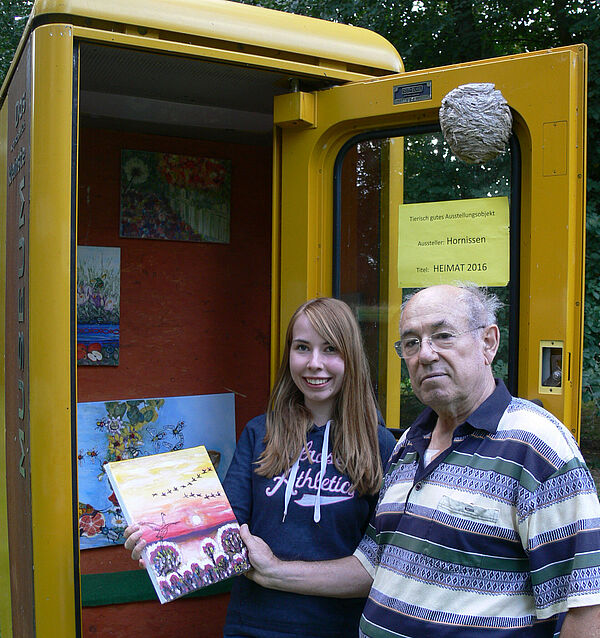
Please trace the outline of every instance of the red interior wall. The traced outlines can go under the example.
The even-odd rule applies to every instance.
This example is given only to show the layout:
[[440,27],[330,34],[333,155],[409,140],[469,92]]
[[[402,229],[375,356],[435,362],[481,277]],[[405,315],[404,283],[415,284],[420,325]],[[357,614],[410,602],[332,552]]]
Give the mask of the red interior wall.
[[[264,410],[269,390],[271,215],[271,148],[137,134],[86,128],[80,132],[79,158],[78,245],[121,247],[120,363],[115,367],[78,367],[78,402],[234,392],[237,435],[249,419]],[[122,148],[231,159],[231,242],[226,245],[203,243],[119,238],[120,153]],[[228,594],[204,598],[174,601],[162,606],[157,601],[83,609],[83,636],[125,636],[132,638],[154,636],[221,636]],[[122,546],[81,551],[81,574],[130,570],[135,566]]]

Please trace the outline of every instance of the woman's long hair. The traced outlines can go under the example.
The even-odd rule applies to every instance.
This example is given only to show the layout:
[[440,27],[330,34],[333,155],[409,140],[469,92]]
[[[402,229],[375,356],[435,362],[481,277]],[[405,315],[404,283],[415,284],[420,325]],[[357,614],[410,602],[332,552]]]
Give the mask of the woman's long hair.
[[289,366],[289,361],[294,325],[300,315],[306,316],[312,326],[321,337],[336,348],[344,360],[345,370],[341,389],[336,398],[333,415],[332,440],[332,452],[336,468],[350,478],[354,489],[359,495],[376,493],[380,486],[382,471],[377,434],[378,418],[376,403],[371,383],[369,369],[358,324],[350,307],[342,301],[332,298],[316,298],[301,305],[291,318],[287,330],[284,350],[281,363],[268,404],[266,425],[265,448],[257,463],[256,473],[269,478],[287,472],[306,445],[306,437],[313,424],[312,414],[304,404],[304,396],[293,381]]

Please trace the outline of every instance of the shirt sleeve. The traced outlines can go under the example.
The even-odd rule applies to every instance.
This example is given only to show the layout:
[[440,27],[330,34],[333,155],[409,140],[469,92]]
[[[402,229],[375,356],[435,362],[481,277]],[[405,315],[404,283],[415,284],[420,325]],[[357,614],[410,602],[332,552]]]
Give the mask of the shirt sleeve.
[[552,474],[529,489],[522,485],[519,508],[519,529],[523,545],[529,557],[532,587],[538,619],[545,619],[574,607],[595,605],[600,604],[600,507],[594,481],[578,450],[562,464]]
[[358,559],[364,568],[374,580],[379,562],[379,547],[375,539],[375,531],[371,523],[370,523],[362,539],[354,552],[354,556]]
[[239,524],[250,523],[252,512],[252,479],[255,431],[251,426],[251,421],[244,429],[237,443],[232,460],[223,483],[224,489],[237,520]]
[[377,509],[384,495],[391,478],[390,469],[392,458],[396,461],[407,436],[407,431],[404,432],[400,439],[396,442],[395,438],[391,432],[386,429],[384,442],[382,443],[380,438],[380,446],[382,454],[382,459],[387,454],[387,459],[383,461],[384,473],[384,478],[377,502],[377,506],[374,510],[364,535],[353,555],[360,561],[362,565],[374,580],[380,560],[381,549],[377,541],[377,534],[375,526],[375,521]]

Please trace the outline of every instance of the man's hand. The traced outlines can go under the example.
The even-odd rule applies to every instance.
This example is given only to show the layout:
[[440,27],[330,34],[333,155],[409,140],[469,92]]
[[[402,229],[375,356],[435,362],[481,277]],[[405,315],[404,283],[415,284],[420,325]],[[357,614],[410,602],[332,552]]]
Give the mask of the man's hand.
[[600,638],[600,605],[572,608],[567,613],[560,634],[560,638]]
[[253,568],[246,576],[263,587],[303,594],[343,598],[367,596],[373,580],[355,556],[348,556],[340,559],[323,561],[283,561],[277,558],[264,540],[250,533],[248,526],[245,524],[240,527],[241,536],[248,549],[249,558]]
[[252,565],[253,569],[245,574],[248,578],[265,587],[269,587],[267,574],[268,575],[270,569],[272,570],[276,567],[276,563],[280,562],[275,556],[266,542],[261,538],[251,534],[247,524],[243,524],[240,528],[240,534],[248,550],[249,559]]

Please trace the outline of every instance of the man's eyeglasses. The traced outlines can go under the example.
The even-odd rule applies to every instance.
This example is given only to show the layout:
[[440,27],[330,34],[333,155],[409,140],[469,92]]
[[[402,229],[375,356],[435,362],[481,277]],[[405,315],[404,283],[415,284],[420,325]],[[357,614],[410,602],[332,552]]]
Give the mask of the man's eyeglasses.
[[448,331],[440,331],[422,339],[415,337],[406,337],[394,343],[394,347],[396,352],[400,358],[407,359],[416,356],[419,352],[423,341],[427,341],[431,349],[436,352],[452,349],[456,342],[457,338],[463,335],[486,327],[482,325],[456,334]]

